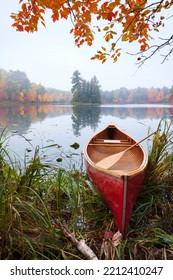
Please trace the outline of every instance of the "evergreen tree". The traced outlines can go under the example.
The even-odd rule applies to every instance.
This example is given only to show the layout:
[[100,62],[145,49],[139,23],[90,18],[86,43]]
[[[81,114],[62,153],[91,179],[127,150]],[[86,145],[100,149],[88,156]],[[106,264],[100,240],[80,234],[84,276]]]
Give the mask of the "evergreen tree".
[[72,101],[72,103],[81,103],[92,104],[96,103],[97,104],[101,104],[101,92],[99,83],[95,75],[90,82],[85,80],[81,78],[80,73],[77,69],[73,74],[72,79],[72,85],[73,85],[71,90],[73,94]]
[[72,78],[72,87],[71,91],[73,95],[72,102],[73,103],[77,102],[81,102],[80,99],[81,101],[82,87],[82,80],[80,72],[77,70],[75,71],[74,72]]
[[84,80],[82,82],[82,97],[81,102],[84,103],[90,103],[89,99],[90,91],[90,83],[88,81]]
[[101,103],[101,92],[99,82],[96,77],[95,75],[91,80],[90,83],[90,92],[89,101],[88,99],[89,103],[93,104],[92,103],[102,104]]

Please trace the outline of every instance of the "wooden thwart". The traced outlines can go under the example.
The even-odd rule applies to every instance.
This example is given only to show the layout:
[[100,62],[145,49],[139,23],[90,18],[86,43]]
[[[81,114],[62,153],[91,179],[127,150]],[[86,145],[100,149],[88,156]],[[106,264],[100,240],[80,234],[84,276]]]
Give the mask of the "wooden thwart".
[[154,134],[158,132],[156,131],[150,134],[146,137],[133,145],[129,147],[125,150],[121,152],[117,153],[107,157],[96,163],[96,166],[106,169],[108,169],[120,160],[125,153],[132,148],[136,146]]
[[[112,142],[111,147],[129,147],[130,146],[131,148],[131,144],[128,142],[124,142],[122,143],[113,143]],[[110,143],[103,143],[105,142],[101,143],[102,142],[98,143],[91,143],[87,145],[92,146],[105,146],[110,147]]]
[[110,139],[112,140],[107,139],[102,141],[105,143],[121,143],[121,140],[114,140]]
[[111,144],[112,142],[112,144],[121,143],[130,143],[130,140],[118,139],[94,139],[93,143],[107,143]]

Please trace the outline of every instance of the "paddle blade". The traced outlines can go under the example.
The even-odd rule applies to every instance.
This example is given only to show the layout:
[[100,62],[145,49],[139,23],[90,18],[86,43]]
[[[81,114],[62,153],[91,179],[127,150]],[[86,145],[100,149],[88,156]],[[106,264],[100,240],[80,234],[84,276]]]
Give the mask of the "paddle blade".
[[123,152],[120,152],[116,154],[114,154],[105,158],[102,160],[96,163],[96,166],[106,169],[108,169],[120,160],[123,155],[124,155],[125,151],[121,151]]

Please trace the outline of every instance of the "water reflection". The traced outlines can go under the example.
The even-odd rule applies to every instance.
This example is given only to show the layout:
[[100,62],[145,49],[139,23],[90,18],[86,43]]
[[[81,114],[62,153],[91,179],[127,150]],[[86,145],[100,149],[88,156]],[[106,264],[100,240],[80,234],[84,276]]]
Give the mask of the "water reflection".
[[74,106],[73,109],[73,113],[71,117],[72,121],[73,132],[75,136],[80,136],[81,134],[80,132],[82,128],[85,128],[86,126],[90,126],[92,130],[95,130],[97,128],[99,120],[100,120],[101,108],[102,107],[96,106]]
[[[9,145],[12,151],[13,151],[22,158],[26,149],[33,149],[31,154],[33,154],[36,146],[44,147],[52,144],[56,144],[62,147],[67,153],[69,150],[71,145],[75,142],[80,143],[80,148],[75,153],[81,153],[86,143],[93,135],[93,134],[102,129],[110,122],[114,122],[120,129],[124,130],[138,141],[145,137],[148,132],[149,126],[153,132],[155,130],[161,118],[165,116],[168,118],[173,114],[173,107],[169,106],[159,106],[155,107],[145,106],[105,106],[84,106],[52,105],[27,105],[23,104],[17,105],[0,105],[0,134],[4,127],[8,127],[9,131],[12,132],[12,137],[10,138]],[[56,159],[58,152],[56,147],[54,150],[46,154],[46,159],[53,159],[53,153]]]
[[20,134],[26,134],[31,125],[35,123],[44,121],[47,118],[54,118],[58,116],[71,115],[72,111],[71,107],[67,106],[45,105],[46,104],[28,105],[23,104],[15,105],[16,104],[10,105],[1,105],[0,108],[0,128],[8,126],[9,130],[15,130]]
[[80,136],[82,129],[88,126],[95,132],[99,122],[101,122],[101,117],[108,116],[116,117],[120,119],[132,118],[137,120],[150,119],[160,119],[165,116],[173,115],[173,107],[169,106],[162,107],[162,106],[155,107],[145,106],[147,107],[110,106],[74,106],[44,105],[23,105],[25,104],[17,105],[0,105],[0,128],[8,126],[10,130],[16,130],[20,134],[26,134],[32,123],[43,122],[44,120],[58,117],[67,115],[71,118],[72,122],[72,129],[75,136]]
[[161,119],[161,118],[166,116],[173,115],[173,107],[165,106],[167,107],[162,106],[152,107],[143,105],[145,106],[144,107],[140,106],[136,107],[132,107],[124,106],[126,107],[121,106],[107,107],[102,107],[101,114],[104,115],[110,115],[118,117],[121,119],[125,119],[128,117],[130,117],[138,120],[147,119]]

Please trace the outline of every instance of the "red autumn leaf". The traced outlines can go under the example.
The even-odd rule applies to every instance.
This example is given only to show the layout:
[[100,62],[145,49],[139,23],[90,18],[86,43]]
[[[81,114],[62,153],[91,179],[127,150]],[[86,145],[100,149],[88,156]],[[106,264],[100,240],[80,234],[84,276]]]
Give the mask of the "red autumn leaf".
[[21,25],[16,25],[18,31],[22,32],[23,30],[24,32],[24,27]]
[[60,20],[59,19],[59,14],[57,10],[55,10],[52,15],[51,18],[52,16],[53,22]]

